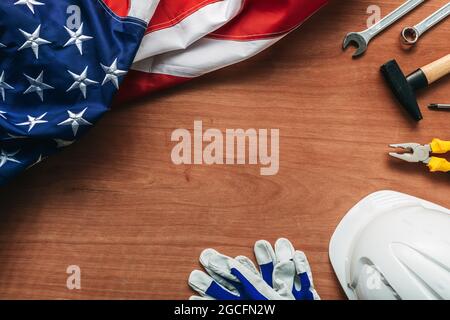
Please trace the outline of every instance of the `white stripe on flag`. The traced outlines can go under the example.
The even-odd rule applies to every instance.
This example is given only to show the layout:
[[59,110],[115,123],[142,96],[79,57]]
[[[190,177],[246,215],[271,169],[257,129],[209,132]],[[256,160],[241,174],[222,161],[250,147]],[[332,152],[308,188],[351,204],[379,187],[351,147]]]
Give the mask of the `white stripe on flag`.
[[178,23],[168,28],[154,31],[145,35],[134,61],[137,62],[153,56],[171,51],[185,49],[199,39],[216,30],[224,25],[234,18],[239,12],[243,4],[243,0],[225,0],[206,5],[193,13]]
[[143,20],[148,23],[153,15],[160,1],[161,0],[131,0],[130,3],[130,7],[129,11],[128,16],[137,18]]
[[197,77],[224,67],[247,59],[257,54],[280,40],[283,36],[275,38],[249,41],[219,40],[208,38],[203,38],[191,45],[188,49],[181,51],[170,52],[143,60],[133,64],[132,69],[138,71],[164,74],[181,77]]

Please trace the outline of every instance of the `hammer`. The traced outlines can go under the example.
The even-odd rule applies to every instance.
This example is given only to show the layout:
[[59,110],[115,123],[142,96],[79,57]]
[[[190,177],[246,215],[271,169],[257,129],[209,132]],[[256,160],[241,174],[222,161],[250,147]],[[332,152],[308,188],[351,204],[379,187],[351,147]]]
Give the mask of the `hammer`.
[[450,54],[448,54],[442,58],[423,67],[418,69],[406,77],[396,61],[392,60],[381,66],[381,71],[387,83],[400,103],[413,118],[417,121],[419,121],[423,118],[416,97],[415,91],[426,87],[443,77],[450,74]]

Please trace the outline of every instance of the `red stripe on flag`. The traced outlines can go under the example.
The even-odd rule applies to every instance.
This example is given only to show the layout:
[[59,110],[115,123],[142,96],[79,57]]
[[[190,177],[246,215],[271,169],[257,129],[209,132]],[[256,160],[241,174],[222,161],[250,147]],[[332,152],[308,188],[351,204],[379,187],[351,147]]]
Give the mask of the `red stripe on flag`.
[[113,12],[119,16],[124,17],[128,16],[129,8],[129,0],[103,0],[103,1]]
[[207,36],[212,38],[236,40],[254,40],[282,35],[292,30],[328,2],[328,0],[267,0],[246,0],[242,11],[233,21]]
[[130,70],[128,73],[121,86],[123,89],[120,90],[114,99],[113,105],[116,106],[121,103],[129,102],[153,92],[158,91],[189,81],[191,78],[178,77],[164,74],[148,73],[134,70]]
[[[326,4],[328,0],[245,0],[243,9],[239,15],[223,27],[207,36],[210,38],[222,40],[233,40],[245,42],[249,41],[275,39],[284,35],[297,27],[313,14]],[[115,100],[115,105],[141,97],[147,94],[179,84],[188,81],[193,78],[182,77],[164,74],[157,74],[150,72],[135,71],[131,70],[125,79],[124,83]],[[187,11],[183,11],[183,14],[168,14],[169,10],[187,8],[180,5],[184,1],[170,0],[161,0],[161,2],[166,4],[165,10],[161,11],[155,21],[160,23],[153,24],[150,30],[154,30],[160,28],[171,25],[171,21],[175,24],[184,17],[188,16]],[[191,4],[195,3],[205,5],[217,2],[217,0],[207,0],[203,1],[186,0],[186,2]],[[226,63],[221,66],[219,60],[215,69],[233,63],[225,59]],[[178,17],[178,21],[176,18],[171,20],[170,17]],[[244,57],[239,57],[240,62]],[[235,58],[235,63],[239,60]]]
[[161,0],[156,10],[154,15],[151,20],[147,30],[147,33],[162,29],[171,27],[177,24],[188,16],[202,8],[210,4],[222,1],[224,0],[185,0],[181,1],[165,0]]

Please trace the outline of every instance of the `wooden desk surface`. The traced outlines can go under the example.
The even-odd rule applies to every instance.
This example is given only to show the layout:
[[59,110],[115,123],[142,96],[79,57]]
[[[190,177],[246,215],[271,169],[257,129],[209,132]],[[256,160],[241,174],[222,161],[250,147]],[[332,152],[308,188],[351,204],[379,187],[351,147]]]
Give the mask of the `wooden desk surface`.
[[[399,45],[399,32],[403,26],[415,24],[448,0],[430,1],[372,42],[365,57],[352,62],[351,52],[341,52],[341,42],[347,32],[365,28],[366,8],[374,1],[348,0],[334,2],[277,45],[249,61],[215,73],[152,97],[138,104],[117,108],[108,114],[82,141],[20,177],[0,193],[0,298],[101,299],[183,299],[192,294],[186,283],[189,273],[198,266],[197,259],[203,248],[212,247],[231,255],[252,255],[252,244],[259,239],[275,240],[283,235],[308,254],[318,291],[324,299],[344,299],[328,258],[328,244],[335,227],[348,210],[363,197],[376,190],[389,189],[410,193],[450,208],[449,175],[430,174],[424,165],[404,163],[387,158],[388,143],[412,141],[426,143],[434,137],[449,139],[450,113],[428,112],[426,105],[432,102],[449,103],[450,78],[445,79],[419,95],[424,118],[418,125],[412,122],[394,101],[379,72],[379,66],[394,57],[407,73],[450,52],[450,21],[445,22],[424,37],[412,52],[404,52]],[[204,128],[280,128],[280,172],[274,177],[260,177],[258,166],[174,166],[170,160],[172,131],[177,128],[193,128],[193,120],[203,120]],[[69,291],[66,287],[66,268],[70,265],[80,265],[82,290]],[[379,0],[384,15],[400,4],[400,0]]]

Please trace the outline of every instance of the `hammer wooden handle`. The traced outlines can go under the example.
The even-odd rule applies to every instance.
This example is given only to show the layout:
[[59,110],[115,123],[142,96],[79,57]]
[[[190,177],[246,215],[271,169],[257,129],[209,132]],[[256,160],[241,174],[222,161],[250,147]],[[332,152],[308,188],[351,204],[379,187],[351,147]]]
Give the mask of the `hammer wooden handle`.
[[449,74],[450,74],[450,53],[442,58],[427,65],[421,68],[421,69],[425,75],[428,81],[428,84],[430,84]]

